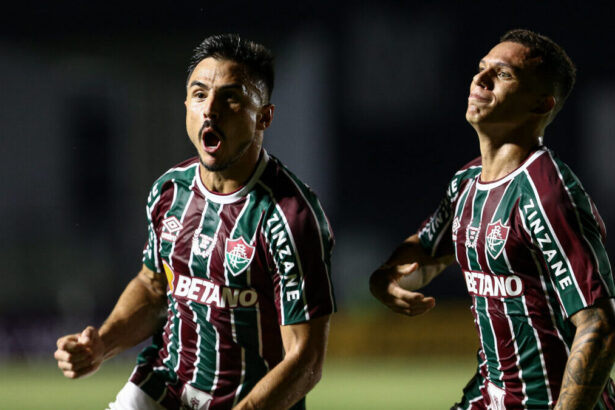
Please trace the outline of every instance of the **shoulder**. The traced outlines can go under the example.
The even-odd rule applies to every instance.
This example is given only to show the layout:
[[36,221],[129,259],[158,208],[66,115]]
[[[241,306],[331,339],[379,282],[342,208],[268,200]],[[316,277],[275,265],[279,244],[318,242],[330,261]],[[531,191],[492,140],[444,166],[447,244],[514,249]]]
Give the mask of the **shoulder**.
[[569,166],[559,159],[554,152],[544,147],[532,154],[534,157],[528,165],[526,166],[521,179],[526,197],[538,199],[544,203],[551,203],[555,205],[563,199],[567,200],[571,198],[576,191],[585,191],[578,178],[572,171]]
[[455,199],[464,185],[469,181],[475,178],[481,172],[482,168],[482,161],[480,156],[467,163],[457,171],[455,173],[449,182],[447,190],[447,197],[451,200],[455,200]]
[[177,164],[170,168],[159,177],[152,185],[148,198],[148,206],[151,207],[165,191],[167,191],[173,187],[173,183],[175,183],[187,186],[191,186],[197,174],[199,166],[199,162],[198,157],[193,157]]
[[320,209],[317,196],[310,186],[303,182],[278,159],[270,155],[269,162],[261,177],[261,184],[267,191],[275,202],[283,207],[290,206],[316,206]]
[[294,231],[314,230],[325,232],[327,236],[332,237],[332,233],[328,220],[315,192],[286,167],[277,158],[270,156],[269,162],[260,179],[260,185],[267,193],[271,200],[268,217],[275,218],[282,217],[290,229]]
[[535,203],[539,204],[543,212],[563,213],[570,215],[573,220],[577,219],[586,229],[588,224],[597,228],[603,237],[607,236],[604,223],[593,201],[583,186],[580,180],[570,167],[565,163],[551,150],[544,148],[544,153],[538,157],[527,167],[523,189],[524,193],[521,198],[521,206],[530,207]]

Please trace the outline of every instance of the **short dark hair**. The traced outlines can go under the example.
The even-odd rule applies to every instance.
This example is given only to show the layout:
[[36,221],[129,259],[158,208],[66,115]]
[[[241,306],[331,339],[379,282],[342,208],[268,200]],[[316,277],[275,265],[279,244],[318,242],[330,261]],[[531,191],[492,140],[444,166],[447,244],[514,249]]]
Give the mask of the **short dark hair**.
[[264,46],[255,42],[241,38],[238,34],[221,34],[210,36],[204,39],[194,50],[188,69],[188,80],[197,65],[203,60],[211,56],[216,59],[229,60],[240,64],[246,69],[246,73],[252,81],[259,82],[265,86],[266,99],[265,103],[269,103],[273,89],[274,83],[274,59],[270,50]]
[[560,110],[571,91],[576,81],[576,69],[572,61],[562,47],[546,36],[524,29],[515,29],[507,32],[500,38],[500,42],[515,42],[527,47],[530,51],[530,58],[539,57],[540,61],[536,67],[541,78],[549,87],[549,91],[552,92],[556,99],[556,105],[552,117]]

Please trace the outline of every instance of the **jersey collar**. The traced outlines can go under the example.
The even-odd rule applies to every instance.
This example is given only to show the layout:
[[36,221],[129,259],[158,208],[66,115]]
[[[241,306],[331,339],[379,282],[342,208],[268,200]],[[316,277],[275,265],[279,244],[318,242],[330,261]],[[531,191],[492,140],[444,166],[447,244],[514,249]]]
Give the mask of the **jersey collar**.
[[544,147],[540,146],[537,150],[530,155],[519,167],[512,172],[505,176],[497,180],[486,183],[483,183],[479,180],[482,173],[477,176],[476,188],[479,190],[488,190],[502,185],[513,179],[522,172],[532,163],[540,156],[544,154],[546,151]]
[[205,197],[207,199],[213,202],[223,204],[228,204],[236,202],[245,197],[249,191],[251,191],[254,186],[261,176],[269,161],[269,157],[265,149],[263,149],[257,167],[245,185],[233,192],[228,194],[220,194],[209,191],[205,186],[201,178],[199,170],[197,168],[197,173],[196,184],[199,190]]

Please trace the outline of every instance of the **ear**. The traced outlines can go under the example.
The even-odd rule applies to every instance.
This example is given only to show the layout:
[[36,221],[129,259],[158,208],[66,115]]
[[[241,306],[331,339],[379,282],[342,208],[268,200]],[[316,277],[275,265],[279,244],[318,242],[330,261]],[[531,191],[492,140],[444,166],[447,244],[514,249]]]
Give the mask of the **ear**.
[[538,102],[537,106],[532,112],[539,115],[549,115],[554,108],[556,103],[556,100],[554,96],[550,95],[550,96],[541,97],[540,101]]
[[273,120],[274,113],[275,107],[273,104],[265,104],[261,109],[257,119],[256,130],[262,131],[268,128]]

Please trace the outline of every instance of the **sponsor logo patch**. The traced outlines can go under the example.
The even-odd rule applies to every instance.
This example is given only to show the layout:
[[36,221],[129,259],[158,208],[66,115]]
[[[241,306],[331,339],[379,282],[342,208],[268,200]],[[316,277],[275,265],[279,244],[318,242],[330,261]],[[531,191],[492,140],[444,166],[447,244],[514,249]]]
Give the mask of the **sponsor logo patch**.
[[518,297],[523,293],[524,287],[523,283],[520,277],[516,275],[494,275],[481,272],[471,271],[464,271],[468,293],[475,296],[501,298]]
[[172,217],[167,218],[162,222],[163,226],[163,230],[161,234],[161,239],[171,242],[175,242],[177,238],[177,234],[183,227],[179,220],[174,216],[170,216]]
[[478,227],[469,227],[467,228],[466,237],[466,244],[465,242],[466,247],[475,249],[477,245],[478,236],[480,228]]
[[510,229],[510,227],[503,225],[499,219],[498,221],[487,225],[486,234],[486,247],[489,254],[492,258],[496,259],[502,252],[504,248]]
[[216,241],[211,237],[207,235],[201,233],[201,229],[196,229],[193,236],[192,247],[192,252],[196,255],[206,258],[210,255],[214,248]]
[[233,276],[237,276],[247,269],[254,256],[255,247],[249,245],[241,236],[240,238],[233,240],[226,238],[225,255],[225,264],[229,271]]

